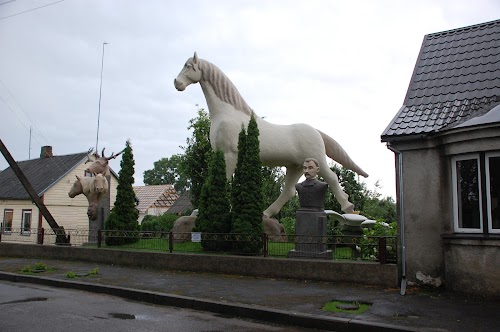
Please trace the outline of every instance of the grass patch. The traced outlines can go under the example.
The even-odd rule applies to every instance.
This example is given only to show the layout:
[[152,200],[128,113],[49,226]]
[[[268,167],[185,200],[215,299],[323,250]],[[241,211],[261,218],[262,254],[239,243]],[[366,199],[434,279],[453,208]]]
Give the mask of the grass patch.
[[41,262],[39,262],[33,265],[34,266],[28,265],[24,266],[20,271],[21,273],[26,274],[32,274],[49,271],[53,271],[56,269],[48,267],[45,263]]
[[[339,313],[359,314],[363,313],[370,308],[371,305],[366,303],[354,302],[334,301],[332,301],[325,304],[322,309],[323,311],[327,311]],[[344,306],[348,306],[357,307],[357,309],[347,309],[341,308]]]
[[99,269],[98,267],[94,267],[96,268],[90,270],[86,273],[80,273],[78,274],[72,271],[67,272],[66,275],[67,278],[74,279],[79,277],[94,276],[99,274]]

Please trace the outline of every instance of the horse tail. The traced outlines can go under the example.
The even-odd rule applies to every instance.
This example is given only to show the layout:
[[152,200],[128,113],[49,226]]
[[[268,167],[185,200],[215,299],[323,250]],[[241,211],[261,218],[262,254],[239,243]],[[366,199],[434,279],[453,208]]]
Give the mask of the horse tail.
[[349,156],[346,151],[342,148],[340,144],[338,143],[332,138],[319,130],[317,130],[320,134],[322,138],[325,145],[326,155],[335,161],[339,163],[344,167],[351,170],[364,177],[368,177],[368,174],[361,169]]

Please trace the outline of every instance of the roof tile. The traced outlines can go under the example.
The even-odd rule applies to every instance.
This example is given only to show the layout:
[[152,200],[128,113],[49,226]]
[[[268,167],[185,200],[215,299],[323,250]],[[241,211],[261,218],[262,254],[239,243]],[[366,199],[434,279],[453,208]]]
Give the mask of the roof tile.
[[[402,109],[413,109],[414,106],[424,112],[418,113],[401,111],[392,121],[382,135],[383,137],[406,135],[417,133],[446,130],[448,125],[460,121],[465,117],[472,117],[485,107],[490,107],[500,100],[500,20],[433,34],[425,36],[421,49]],[[449,109],[452,104],[461,105],[460,111]]]

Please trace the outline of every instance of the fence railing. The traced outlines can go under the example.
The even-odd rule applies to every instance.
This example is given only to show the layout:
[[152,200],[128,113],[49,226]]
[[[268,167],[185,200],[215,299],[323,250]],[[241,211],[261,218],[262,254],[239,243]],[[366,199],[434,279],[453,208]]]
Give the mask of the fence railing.
[[28,243],[47,245],[62,244],[58,240],[63,234],[69,242],[67,245],[126,250],[197,253],[255,255],[267,257],[322,257],[327,259],[377,261],[382,264],[389,263],[397,263],[397,238],[393,236],[360,236],[348,235],[322,236],[288,235],[284,236],[269,236],[264,233],[259,236],[250,236],[245,234],[185,233],[137,231],[101,230],[96,231],[73,229],[61,230],[43,229],[12,229],[0,231],[0,241],[5,242]]

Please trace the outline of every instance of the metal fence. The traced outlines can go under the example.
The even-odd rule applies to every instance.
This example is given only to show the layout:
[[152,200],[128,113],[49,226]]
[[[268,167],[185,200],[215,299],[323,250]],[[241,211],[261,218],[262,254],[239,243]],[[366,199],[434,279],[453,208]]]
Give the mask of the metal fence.
[[393,236],[376,237],[359,235],[311,236],[298,235],[278,236],[269,236],[264,233],[259,236],[251,236],[244,234],[185,233],[138,231],[99,230],[95,231],[72,229],[53,230],[40,228],[42,229],[11,229],[0,233],[0,241],[5,242],[28,243],[44,245],[61,245],[84,246],[123,250],[132,250],[195,253],[254,255],[268,257],[289,257],[320,258],[340,260],[352,260],[375,261],[382,263],[397,263],[397,238]]

